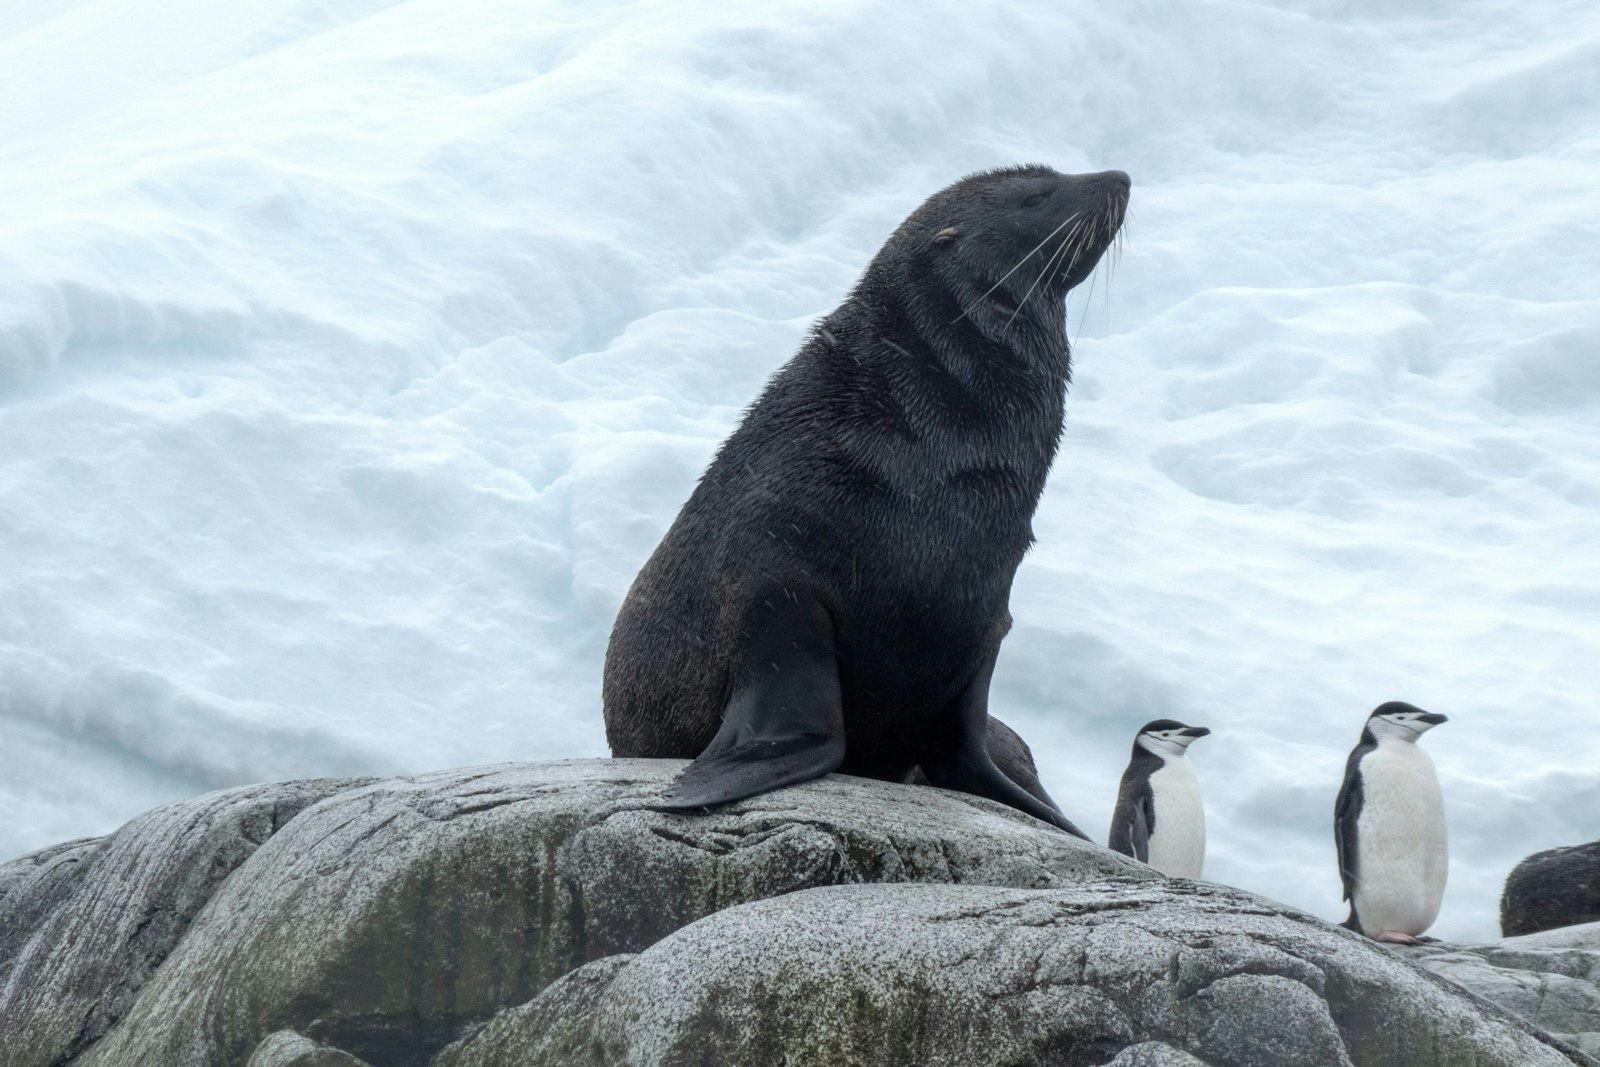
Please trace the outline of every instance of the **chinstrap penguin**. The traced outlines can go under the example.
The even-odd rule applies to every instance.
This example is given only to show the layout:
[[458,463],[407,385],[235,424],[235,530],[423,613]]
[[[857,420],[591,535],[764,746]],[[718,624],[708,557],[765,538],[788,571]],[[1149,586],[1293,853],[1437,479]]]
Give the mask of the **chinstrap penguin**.
[[1147,723],[1135,737],[1131,759],[1121,779],[1108,845],[1111,849],[1132,856],[1169,876],[1199,878],[1203,867],[1205,844],[1204,814],[1196,775],[1185,753],[1192,741],[1211,733],[1206,727],[1192,727],[1168,718]]
[[1441,792],[1433,761],[1416,743],[1422,734],[1448,719],[1444,714],[1430,713],[1405,702],[1388,702],[1377,707],[1368,719],[1359,742],[1350,754],[1335,810],[1335,836],[1344,897],[1352,906],[1344,925],[1379,941],[1416,945],[1437,916],[1446,882],[1448,862],[1446,827]]

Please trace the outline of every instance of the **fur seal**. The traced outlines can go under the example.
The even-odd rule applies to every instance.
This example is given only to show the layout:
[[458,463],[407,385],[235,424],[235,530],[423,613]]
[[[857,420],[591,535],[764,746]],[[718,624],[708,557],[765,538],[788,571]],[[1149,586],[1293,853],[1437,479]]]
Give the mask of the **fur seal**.
[[1122,171],[1072,175],[1029,164],[971,175],[928,198],[885,242],[845,301],[816,324],[796,355],[777,371],[720,449],[624,600],[610,637],[602,686],[608,743],[618,757],[696,757],[668,791],[663,807],[685,809],[720,804],[837,771],[898,782],[919,766],[933,784],[1001,801],[1083,837],[1057,807],[1028,791],[996,766],[989,749],[988,689],[1002,638],[1009,626],[1008,597],[1015,570],[1034,539],[1030,523],[1062,434],[1070,361],[1063,300],[1109,248],[1124,218],[1131,183]]
[[1516,865],[1506,879],[1500,905],[1501,935],[1510,937],[1573,925],[1600,921],[1600,841],[1543,851],[1530,855]]

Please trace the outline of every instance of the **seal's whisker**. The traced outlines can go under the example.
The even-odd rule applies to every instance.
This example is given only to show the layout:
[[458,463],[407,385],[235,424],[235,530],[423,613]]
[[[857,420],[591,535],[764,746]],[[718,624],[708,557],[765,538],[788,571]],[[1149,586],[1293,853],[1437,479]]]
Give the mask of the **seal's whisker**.
[[[1063,247],[1071,255],[1073,263],[1081,253],[1089,237],[1090,219],[1084,218],[1067,235],[1063,242]],[[1067,262],[1065,258],[1056,264],[1058,275],[1062,263]],[[1052,275],[1052,279],[1057,275]]]
[[1126,226],[1124,206],[1124,225],[1118,228],[1111,247],[1111,270],[1113,274],[1120,263],[1125,239],[1124,235]]
[[1037,252],[1041,248],[1080,213],[1075,212],[1060,223],[1046,238],[1019,259],[1017,263],[1000,278],[991,288],[981,295],[963,310],[961,315],[951,322],[952,325],[968,315],[970,311],[990,295]]
[[1092,231],[1086,224],[1090,221],[1086,219],[1085,224],[1076,229],[1068,236],[1074,239],[1070,261],[1064,258],[1061,264],[1057,265],[1056,275],[1052,275],[1052,284],[1055,276],[1059,274],[1064,266],[1069,273],[1087,246],[1092,235]]
[[1071,232],[1063,245],[1070,253],[1070,257],[1062,256],[1050,278],[1051,285],[1064,268],[1069,272],[1076,263],[1087,246],[1092,233],[1088,224],[1090,220],[1086,219]]
[[[1095,224],[1091,232],[1100,241],[1112,236],[1108,229],[1116,225],[1113,216],[1117,198],[1108,195],[1105,207],[1095,220]],[[1079,321],[1078,334],[1070,343],[1075,345],[1080,336],[1089,311],[1092,306],[1093,294],[1099,271],[1100,261],[1097,261],[1089,276],[1090,287],[1083,306],[1083,313]]]
[[1103,303],[1106,333],[1109,337],[1111,330],[1110,292],[1115,273],[1115,265],[1114,261],[1107,266],[1107,284],[1103,294]]
[[1007,321],[1006,325],[1007,329],[1025,307],[1034,292],[1050,273],[1052,267],[1067,246],[1068,238],[1063,238],[1042,266],[1034,282],[1024,295],[1022,300]]
[[1098,270],[1092,270],[1090,276],[1090,290],[1086,299],[1084,307],[1084,313],[1079,322],[1079,331],[1077,337],[1073,338],[1072,344],[1076,344],[1077,340],[1081,338],[1081,333],[1084,326],[1084,322],[1087,318],[1087,313],[1092,303],[1093,292]]
[[1022,300],[1007,321],[1004,328],[1009,328],[1012,323],[1021,312],[1035,290],[1050,271],[1058,256],[1062,255],[1069,244],[1072,235],[1069,231],[1068,236],[1063,238],[1041,269],[1035,281],[1025,294]]

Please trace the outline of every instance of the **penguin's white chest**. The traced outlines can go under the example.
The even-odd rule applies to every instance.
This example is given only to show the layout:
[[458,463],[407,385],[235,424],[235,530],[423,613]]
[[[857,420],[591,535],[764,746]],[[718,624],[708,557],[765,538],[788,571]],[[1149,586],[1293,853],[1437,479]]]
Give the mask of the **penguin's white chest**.
[[1199,878],[1203,867],[1205,848],[1205,822],[1198,781],[1187,757],[1171,758],[1150,777],[1155,823],[1148,842],[1148,864],[1160,871],[1174,877]]
[[1353,902],[1364,933],[1373,936],[1389,931],[1417,935],[1423,933],[1437,917],[1447,877],[1448,861],[1446,827],[1441,792],[1433,763],[1427,753],[1414,743],[1385,739],[1358,764],[1362,779],[1363,803],[1357,825],[1357,873]]

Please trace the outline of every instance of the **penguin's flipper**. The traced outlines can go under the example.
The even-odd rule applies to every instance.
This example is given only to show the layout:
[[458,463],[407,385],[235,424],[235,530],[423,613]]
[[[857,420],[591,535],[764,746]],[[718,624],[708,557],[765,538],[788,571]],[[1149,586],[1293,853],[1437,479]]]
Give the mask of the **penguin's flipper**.
[[756,598],[740,628],[745,642],[732,672],[731,697],[725,709],[721,727],[709,745],[669,787],[659,808],[674,810],[698,808],[729,802],[819,777],[836,769],[844,759],[845,741],[841,692],[831,619],[821,605],[802,594],[776,588],[768,596]]
[[[1358,758],[1353,754],[1352,762],[1336,800],[1334,826],[1339,873],[1343,891],[1342,900],[1350,900],[1354,893],[1358,875],[1358,823],[1364,800],[1360,770],[1354,764]],[[1353,905],[1351,919],[1355,919]]]
[[1132,824],[1129,831],[1129,835],[1134,857],[1142,862],[1149,863],[1149,842],[1153,811],[1153,795],[1147,783],[1133,810]]
[[1118,800],[1112,818],[1108,848],[1148,864],[1150,835],[1155,823],[1153,806],[1154,800],[1148,778],[1133,774],[1131,769],[1124,776],[1119,786]]

